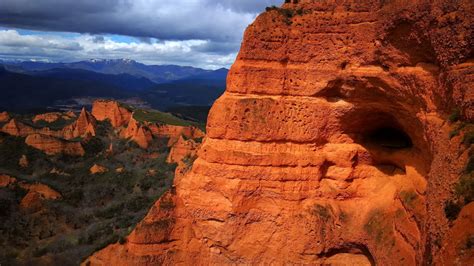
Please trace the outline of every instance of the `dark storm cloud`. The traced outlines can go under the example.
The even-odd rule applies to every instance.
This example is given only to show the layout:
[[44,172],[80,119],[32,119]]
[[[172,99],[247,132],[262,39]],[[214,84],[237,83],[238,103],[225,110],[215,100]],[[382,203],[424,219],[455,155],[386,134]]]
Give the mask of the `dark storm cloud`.
[[166,40],[176,40],[203,39],[215,41],[238,41],[241,37],[242,29],[251,22],[255,15],[269,5],[280,4],[282,0],[175,0],[169,1],[149,0],[36,0],[0,0],[0,25],[12,27],[54,31],[61,31],[98,34],[116,34],[140,37],[148,37]]
[[[264,10],[266,6],[280,5],[284,0],[0,0],[0,59],[11,59],[57,61],[67,62],[97,58],[109,59],[128,58],[149,64],[169,64],[190,65],[208,68],[229,67],[234,60],[239,48],[243,32],[246,26],[253,21],[256,15]],[[67,34],[67,32],[80,33],[76,35]],[[134,38],[123,38],[119,35],[129,36]]]

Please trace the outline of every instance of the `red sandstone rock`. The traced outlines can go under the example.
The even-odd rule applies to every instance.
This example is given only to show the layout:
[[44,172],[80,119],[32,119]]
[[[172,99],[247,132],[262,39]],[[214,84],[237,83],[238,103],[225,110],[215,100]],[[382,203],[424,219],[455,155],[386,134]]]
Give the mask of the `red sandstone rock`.
[[54,190],[48,186],[44,184],[39,183],[31,184],[24,183],[20,183],[20,187],[30,192],[34,192],[40,194],[43,199],[49,199],[56,200],[61,198],[62,197],[60,193]]
[[466,206],[452,229],[445,216],[444,203],[452,197],[452,189],[466,165],[467,152],[458,138],[449,139],[451,127],[445,120],[452,108],[459,107],[465,120],[473,121],[474,79],[472,1],[355,1],[351,0],[333,1],[294,0],[282,6],[291,10],[273,9],[259,16],[246,31],[240,52],[229,73],[226,92],[216,101],[209,115],[206,137],[190,172],[175,177],[175,189],[160,199],[122,245],[114,244],[96,253],[86,261],[92,265],[154,265],[158,264],[249,265],[295,264],[300,265],[339,265],[348,263],[386,265],[472,264],[472,249],[464,249],[465,254],[455,254],[473,227],[471,205]]
[[93,174],[100,174],[108,172],[108,169],[106,167],[96,164],[94,164],[90,169],[90,173]]
[[177,163],[181,162],[185,157],[190,158],[196,156],[197,151],[199,146],[200,145],[191,139],[185,140],[181,135],[177,141],[171,148],[170,152],[167,159],[167,162],[172,163]]
[[[53,130],[47,127],[41,128],[34,128],[16,120],[12,118],[8,123],[3,126],[2,131],[8,134],[15,136],[20,136],[25,137],[32,134],[38,134],[56,137],[66,139],[73,139],[78,137],[95,136],[96,121],[94,117],[88,112],[83,108],[80,115],[77,120],[73,123],[65,127],[61,130]],[[61,113],[48,113],[36,117],[37,121],[45,119],[52,121],[53,118],[62,115]],[[71,117],[69,119],[74,118],[69,114],[64,114],[63,116]]]
[[35,133],[35,129],[29,126],[15,120],[17,119],[13,118],[9,121],[9,122],[2,127],[2,132],[6,133],[13,136],[27,136],[27,135]]
[[129,138],[138,144],[141,148],[146,149],[147,149],[153,137],[149,129],[145,126],[136,120],[132,117],[131,117],[128,124],[127,128],[122,131],[121,133],[121,137],[124,138]]
[[47,186],[43,184],[32,184],[20,183],[20,187],[21,187],[29,192],[23,197],[20,203],[20,207],[29,211],[34,211],[32,212],[38,211],[43,207],[42,202],[45,200],[57,200],[62,198],[61,194]]
[[51,112],[49,113],[39,114],[35,116],[32,120],[35,123],[39,121],[46,121],[46,122],[50,123],[54,122],[63,117],[63,114],[59,112]]
[[2,174],[0,174],[0,188],[6,187],[16,182],[16,179],[8,175]]
[[9,116],[8,112],[4,111],[5,112],[1,112],[0,115],[0,122],[6,122],[10,120],[10,116]]
[[472,202],[465,207],[463,209],[454,223],[449,238],[442,250],[442,256],[437,258],[436,264],[441,265],[474,265],[474,252],[472,251],[474,243],[474,202]]
[[80,142],[68,141],[54,137],[40,134],[31,134],[25,139],[25,143],[31,146],[44,152],[49,155],[61,154],[65,154],[75,156],[84,156],[85,152]]
[[93,103],[92,114],[97,120],[102,121],[109,119],[113,127],[120,127],[126,125],[129,121],[132,116],[132,112],[115,101],[103,100],[98,100]]
[[189,139],[190,138],[194,139],[203,137],[206,135],[199,128],[191,126],[181,126],[169,125],[147,124],[148,127],[153,135],[157,137],[164,137],[169,138],[169,142],[168,146],[172,147],[171,146],[182,136]]
[[62,134],[64,139],[73,139],[79,137],[92,136],[96,136],[96,121],[94,117],[88,112],[83,108],[79,116],[76,121],[72,124],[66,127],[62,130]]
[[20,202],[20,207],[25,210],[30,210],[28,211],[34,212],[39,211],[42,207],[42,198],[40,194],[36,192],[28,192],[22,199]]

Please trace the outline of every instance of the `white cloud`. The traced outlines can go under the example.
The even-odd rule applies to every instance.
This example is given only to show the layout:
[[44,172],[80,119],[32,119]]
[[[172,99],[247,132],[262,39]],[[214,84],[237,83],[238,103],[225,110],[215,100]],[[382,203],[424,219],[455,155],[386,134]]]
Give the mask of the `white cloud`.
[[209,46],[210,41],[204,40],[160,41],[152,39],[148,42],[124,42],[114,41],[113,38],[106,36],[96,36],[84,34],[71,38],[53,34],[29,35],[22,35],[16,30],[0,30],[0,57],[7,58],[16,58],[66,62],[70,61],[85,60],[92,58],[115,59],[126,58],[149,64],[170,64],[189,65],[206,68],[214,68],[227,67],[232,63],[236,56],[234,52],[223,54],[208,52],[205,48]]
[[[128,58],[150,64],[172,64],[189,65],[208,68],[229,67],[234,59],[239,47],[244,30],[266,6],[282,4],[282,0],[110,0],[0,0],[0,24],[11,29],[27,29],[44,32],[27,35],[15,30],[0,31],[0,58],[29,59],[37,59],[55,61],[75,61],[92,58]],[[110,38],[111,35],[131,36],[136,38],[136,42],[123,42]],[[61,32],[80,33],[73,37],[65,37]]]

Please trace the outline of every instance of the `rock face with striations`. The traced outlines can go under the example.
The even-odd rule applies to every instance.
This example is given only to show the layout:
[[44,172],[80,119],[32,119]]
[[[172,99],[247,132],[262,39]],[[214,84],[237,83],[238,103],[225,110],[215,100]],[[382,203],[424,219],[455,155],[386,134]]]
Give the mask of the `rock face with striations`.
[[226,92],[216,101],[209,115],[206,137],[190,172],[175,178],[175,188],[159,200],[123,244],[113,244],[91,256],[86,263],[101,265],[211,264],[215,265],[244,264],[289,264],[344,265],[349,262],[365,265],[431,265],[473,265],[473,248],[461,251],[452,242],[468,247],[470,235],[458,232],[460,227],[472,227],[472,204],[465,206],[452,229],[444,213],[444,205],[453,195],[453,188],[464,169],[469,153],[460,137],[448,138],[453,125],[445,121],[452,108],[457,107],[462,118],[472,123],[474,114],[473,10],[473,1],[407,1],[293,0],[279,8],[271,8],[247,28],[239,55],[229,74]]
[[40,150],[49,155],[64,154],[74,156],[84,156],[85,152],[80,142],[73,141],[69,141],[58,138],[51,136],[39,134],[31,134],[26,137],[25,142],[28,145]]
[[109,100],[98,100],[93,103],[92,114],[97,120],[102,121],[108,119],[113,127],[119,127],[127,125],[132,115],[132,111],[131,111],[126,108],[122,106],[118,102]]

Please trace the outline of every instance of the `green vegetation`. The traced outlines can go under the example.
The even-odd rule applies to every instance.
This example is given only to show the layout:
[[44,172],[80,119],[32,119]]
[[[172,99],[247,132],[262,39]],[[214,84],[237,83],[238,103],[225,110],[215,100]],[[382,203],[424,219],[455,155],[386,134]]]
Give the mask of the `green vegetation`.
[[460,135],[462,135],[462,142],[466,149],[469,149],[469,157],[464,170],[460,175],[458,182],[454,185],[454,196],[446,202],[444,208],[446,218],[451,221],[455,220],[463,207],[474,200],[474,149],[472,149],[472,145],[474,142],[474,124],[461,120],[462,118],[461,113],[459,109],[455,109],[448,119],[452,123],[457,122],[456,125],[449,135],[450,138]]
[[392,233],[392,228],[391,221],[387,215],[381,210],[374,210],[369,214],[369,218],[364,226],[364,229],[368,235],[372,237],[379,244],[385,243],[389,241],[394,245],[394,241]]
[[327,222],[331,220],[332,218],[331,212],[332,214],[332,212],[329,206],[323,206],[319,204],[316,204],[314,207],[313,214],[319,216],[320,218],[323,222]]
[[473,143],[474,145],[474,131],[471,127],[471,130],[466,132],[463,137],[463,143],[466,147],[470,147]]
[[140,122],[146,122],[166,124],[180,126],[190,126],[197,125],[197,124],[187,121],[181,119],[176,117],[171,114],[158,111],[154,110],[147,110],[139,109],[134,112],[134,119],[135,119]]
[[456,108],[457,109],[453,109],[452,113],[449,115],[448,120],[449,122],[453,123],[458,121],[461,117],[461,113],[460,109]]
[[285,18],[285,22],[287,25],[291,25],[292,23],[291,19],[297,15],[300,16],[304,14],[304,10],[303,9],[293,10],[295,9],[280,8],[274,5],[273,6],[267,7],[266,8],[266,12],[275,11],[276,11]]
[[469,249],[467,250],[474,248],[474,235],[470,234],[472,235],[468,235],[466,239],[465,248],[465,249]]
[[133,112],[134,111],[137,109],[133,106],[126,104],[122,102],[118,102],[119,106],[124,108],[128,110]]
[[461,210],[461,205],[457,202],[450,200],[445,203],[444,210],[446,218],[451,221],[455,220],[458,216]]
[[[23,170],[19,165],[19,160],[23,154],[30,158],[37,158],[32,164],[44,164],[46,156],[45,154],[29,146],[24,143],[25,139],[26,138],[11,136],[0,132],[0,150],[2,154],[0,157],[0,169],[8,169],[14,172],[21,170],[29,174],[32,172],[32,167],[29,167]],[[9,156],[2,156],[7,155]]]
[[23,120],[26,123],[24,124],[28,124],[33,127],[38,128],[42,128],[47,127],[53,130],[58,130],[62,129],[67,126],[71,124],[75,121],[75,119],[71,119],[67,120],[61,117],[57,120],[53,122],[49,122],[42,120],[40,120],[36,122],[35,123]]
[[413,209],[415,208],[415,204],[418,198],[418,194],[414,191],[413,190],[409,191],[402,191],[399,193],[400,197],[401,201],[402,199],[403,204],[409,208]]
[[194,162],[197,158],[197,156],[189,156],[189,155],[184,158],[183,159],[183,163],[184,163],[186,167],[185,166],[184,172],[186,172],[190,170]]
[[462,175],[457,184],[456,185],[455,190],[456,196],[464,202],[464,205],[466,205],[473,201],[474,201],[474,173],[470,172],[472,173]]
[[[146,150],[141,149],[133,142],[120,139],[108,122],[98,122],[97,136],[86,141],[81,140],[87,154],[83,157],[49,156],[26,145],[23,138],[0,134],[0,152],[9,156],[0,156],[0,170],[28,183],[39,182],[47,185],[60,193],[64,197],[60,200],[44,201],[40,210],[36,212],[20,211],[19,203],[27,192],[17,185],[0,189],[0,245],[5,248],[0,249],[0,265],[43,265],[46,257],[60,265],[77,265],[89,255],[111,243],[119,241],[124,242],[125,238],[144,217],[154,202],[172,185],[176,164],[165,163],[169,150],[166,139],[154,139],[149,148],[161,154],[155,159],[148,159]],[[108,168],[108,172],[95,175],[90,174],[89,169],[94,163]],[[29,168],[18,167],[18,160],[24,153],[30,162]],[[172,208],[173,202],[163,204],[163,208]],[[113,154],[109,153],[106,148],[113,144]],[[162,227],[169,226],[172,221],[163,221]],[[124,168],[123,172],[116,172],[116,168]],[[147,173],[152,170],[157,174],[151,175]],[[53,168],[58,170],[51,172]]]
[[455,128],[451,131],[450,130],[449,137],[450,139],[454,138],[454,137],[459,135],[461,130],[461,129],[457,127]]

